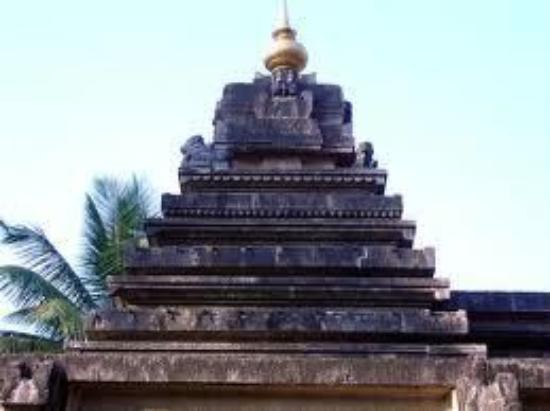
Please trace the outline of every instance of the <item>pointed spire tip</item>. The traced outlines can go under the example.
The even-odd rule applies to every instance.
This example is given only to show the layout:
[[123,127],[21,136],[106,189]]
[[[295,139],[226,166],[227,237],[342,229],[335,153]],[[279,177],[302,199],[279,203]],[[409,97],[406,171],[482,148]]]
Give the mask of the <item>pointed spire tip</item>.
[[280,18],[278,26],[278,28],[290,28],[290,22],[288,8],[288,4],[287,0],[281,0]]

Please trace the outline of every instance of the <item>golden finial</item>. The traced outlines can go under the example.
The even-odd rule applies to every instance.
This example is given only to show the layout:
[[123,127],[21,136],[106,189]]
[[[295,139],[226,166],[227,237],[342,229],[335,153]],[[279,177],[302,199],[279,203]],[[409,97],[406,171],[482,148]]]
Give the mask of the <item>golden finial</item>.
[[295,70],[299,72],[303,70],[307,65],[308,57],[307,51],[303,45],[296,41],[296,32],[291,26],[289,22],[287,0],[282,0],[280,16],[272,36],[274,41],[267,55],[264,60],[265,65],[268,70],[272,72],[278,69],[283,68]]

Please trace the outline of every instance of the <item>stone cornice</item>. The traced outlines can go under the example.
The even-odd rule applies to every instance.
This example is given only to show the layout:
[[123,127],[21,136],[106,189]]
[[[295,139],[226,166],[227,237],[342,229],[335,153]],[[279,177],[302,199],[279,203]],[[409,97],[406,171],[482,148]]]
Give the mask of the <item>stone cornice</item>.
[[179,175],[182,191],[193,188],[237,189],[235,188],[254,189],[258,188],[267,189],[304,189],[311,190],[312,188],[355,189],[361,188],[373,193],[384,194],[387,177],[386,171],[377,169],[358,169],[330,171],[306,171],[292,172],[288,171],[242,172],[233,171],[208,173],[202,172],[196,172],[184,169],[180,169]]

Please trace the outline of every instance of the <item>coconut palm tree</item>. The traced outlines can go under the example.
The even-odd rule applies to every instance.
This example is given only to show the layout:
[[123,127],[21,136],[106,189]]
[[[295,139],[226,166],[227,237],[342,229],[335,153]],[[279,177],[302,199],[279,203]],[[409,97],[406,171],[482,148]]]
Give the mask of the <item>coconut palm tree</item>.
[[71,265],[41,229],[24,225],[11,225],[0,219],[0,244],[12,248],[21,265],[0,266],[0,292],[17,308],[3,320],[23,326],[31,332],[27,335],[10,334],[11,342],[27,339],[45,340],[61,346],[65,339],[82,337],[83,331],[83,315],[108,303],[106,277],[122,272],[123,266],[123,249],[127,241],[131,239],[142,229],[145,219],[157,213],[147,184],[135,177],[125,182],[110,178],[95,179],[92,189],[86,196],[82,254],[78,265]]

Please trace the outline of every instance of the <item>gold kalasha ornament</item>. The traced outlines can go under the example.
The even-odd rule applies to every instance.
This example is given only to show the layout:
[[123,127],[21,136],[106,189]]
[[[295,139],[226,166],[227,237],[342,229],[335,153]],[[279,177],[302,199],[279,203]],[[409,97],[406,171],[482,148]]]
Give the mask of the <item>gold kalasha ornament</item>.
[[278,69],[291,69],[300,72],[306,67],[308,60],[308,54],[304,46],[300,43],[296,41],[296,31],[290,26],[288,12],[288,8],[286,0],[282,0],[282,4],[280,17],[272,36],[274,41],[264,61],[265,66],[271,73]]

